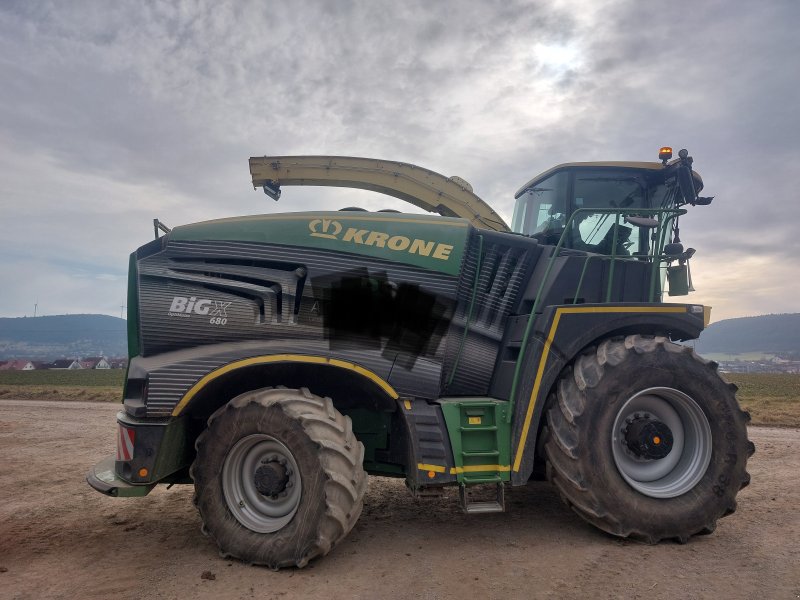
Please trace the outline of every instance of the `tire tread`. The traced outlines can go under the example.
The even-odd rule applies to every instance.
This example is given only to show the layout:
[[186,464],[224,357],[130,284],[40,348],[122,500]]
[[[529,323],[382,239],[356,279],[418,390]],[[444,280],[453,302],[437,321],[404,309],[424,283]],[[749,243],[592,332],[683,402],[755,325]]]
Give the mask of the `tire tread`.
[[[352,529],[361,513],[368,474],[363,470],[364,446],[354,436],[350,418],[336,410],[331,399],[315,396],[307,389],[266,388],[245,393],[235,398],[215,411],[208,420],[208,427],[198,436],[195,445],[199,455],[204,446],[214,443],[214,423],[223,418],[236,418],[236,413],[254,404],[265,410],[277,406],[287,416],[299,422],[306,434],[321,450],[318,454],[319,465],[324,472],[324,490],[326,507],[316,527],[313,543],[297,548],[287,542],[285,556],[265,559],[254,556],[250,547],[227,547],[214,532],[214,524],[207,522],[199,497],[202,492],[196,488],[194,500],[203,521],[202,532],[216,541],[224,555],[252,564],[262,565],[274,569],[290,566],[304,567],[312,560],[329,552]],[[196,460],[190,468],[190,475],[194,481],[214,481],[214,474],[204,473],[204,465]]]
[[[614,377],[605,373],[607,368],[616,368],[628,361],[632,355],[646,355],[661,351],[672,353],[684,353],[717,376],[717,364],[702,358],[689,347],[679,345],[662,336],[631,335],[604,340],[596,347],[582,354],[565,369],[557,385],[557,394],[549,399],[546,424],[547,436],[544,445],[547,477],[556,488],[563,501],[585,520],[614,535],[636,539],[653,544],[670,537],[684,543],[692,536],[711,533],[716,527],[716,519],[731,514],[737,506],[733,498],[720,515],[711,515],[704,526],[694,531],[660,532],[643,531],[625,524],[625,515],[613,516],[613,507],[605,508],[588,483],[588,465],[582,458],[580,441],[593,426],[588,415],[586,390],[596,387],[605,376]],[[741,488],[749,484],[750,477],[745,470],[742,475]],[[736,414],[744,423],[750,419],[744,411],[736,410]],[[755,449],[752,442],[747,441],[747,452],[750,456]],[[735,391],[735,386],[726,388],[731,392]]]

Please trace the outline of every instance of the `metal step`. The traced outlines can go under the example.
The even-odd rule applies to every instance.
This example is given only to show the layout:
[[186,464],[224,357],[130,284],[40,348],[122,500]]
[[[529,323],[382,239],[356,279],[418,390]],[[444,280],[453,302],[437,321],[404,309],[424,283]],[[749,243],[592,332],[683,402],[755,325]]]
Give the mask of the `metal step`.
[[462,508],[466,514],[492,513],[505,512],[504,491],[504,485],[500,480],[490,484],[495,486],[495,500],[485,500],[475,501],[470,499],[470,494],[468,490],[475,487],[489,485],[488,483],[475,483],[469,486],[462,484],[460,487],[460,497]]
[[416,499],[440,499],[443,495],[443,487],[439,486],[435,487],[424,487],[412,489],[413,488],[408,488],[412,496]]
[[488,451],[462,451],[461,453],[464,458],[477,457],[490,457],[499,456],[499,450],[490,450]]

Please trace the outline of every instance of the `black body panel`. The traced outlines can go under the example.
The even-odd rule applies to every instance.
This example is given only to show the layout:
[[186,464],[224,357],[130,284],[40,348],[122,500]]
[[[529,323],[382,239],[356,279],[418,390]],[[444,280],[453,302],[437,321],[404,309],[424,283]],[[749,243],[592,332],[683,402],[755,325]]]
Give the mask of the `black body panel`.
[[[237,359],[274,354],[298,354],[340,358],[363,366],[391,384],[402,395],[437,398],[449,324],[456,306],[457,278],[406,265],[358,255],[303,248],[240,242],[171,242],[162,253],[149,254],[139,262],[139,313],[142,356],[133,358],[129,378],[148,379],[147,416],[168,416],[191,386],[209,372]],[[397,314],[417,305],[429,315]],[[335,313],[355,316],[351,322],[331,316]],[[364,287],[378,290],[375,296],[363,296]],[[402,303],[395,302],[386,289],[402,298]]]

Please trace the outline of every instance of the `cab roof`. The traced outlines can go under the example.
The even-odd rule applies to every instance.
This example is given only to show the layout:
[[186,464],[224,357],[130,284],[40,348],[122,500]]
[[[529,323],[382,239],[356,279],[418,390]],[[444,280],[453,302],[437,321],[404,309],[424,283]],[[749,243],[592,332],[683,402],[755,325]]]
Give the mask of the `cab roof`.
[[[626,161],[601,161],[599,162],[579,162],[563,163],[553,167],[538,175],[519,188],[514,197],[518,198],[535,184],[560,170],[577,167],[586,168],[624,168],[641,171],[662,171],[666,167],[660,162]],[[700,185],[698,189],[702,189],[702,179],[697,171],[693,171],[693,175]],[[668,167],[677,161],[677,160],[666,163]]]

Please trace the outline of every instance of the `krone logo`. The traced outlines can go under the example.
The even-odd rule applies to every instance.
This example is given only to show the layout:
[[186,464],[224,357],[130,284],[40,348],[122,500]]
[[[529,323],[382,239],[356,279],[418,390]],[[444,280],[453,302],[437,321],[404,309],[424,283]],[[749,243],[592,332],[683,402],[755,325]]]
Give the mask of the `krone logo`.
[[341,232],[342,226],[338,221],[329,219],[315,219],[309,222],[309,228],[311,231],[311,236],[331,239],[337,239],[337,237]]
[[402,235],[392,235],[386,232],[350,227],[342,234],[343,228],[340,222],[330,219],[318,218],[309,221],[310,236],[330,239],[345,243],[367,246],[418,255],[444,261],[449,260],[454,245],[435,241],[409,237]]

